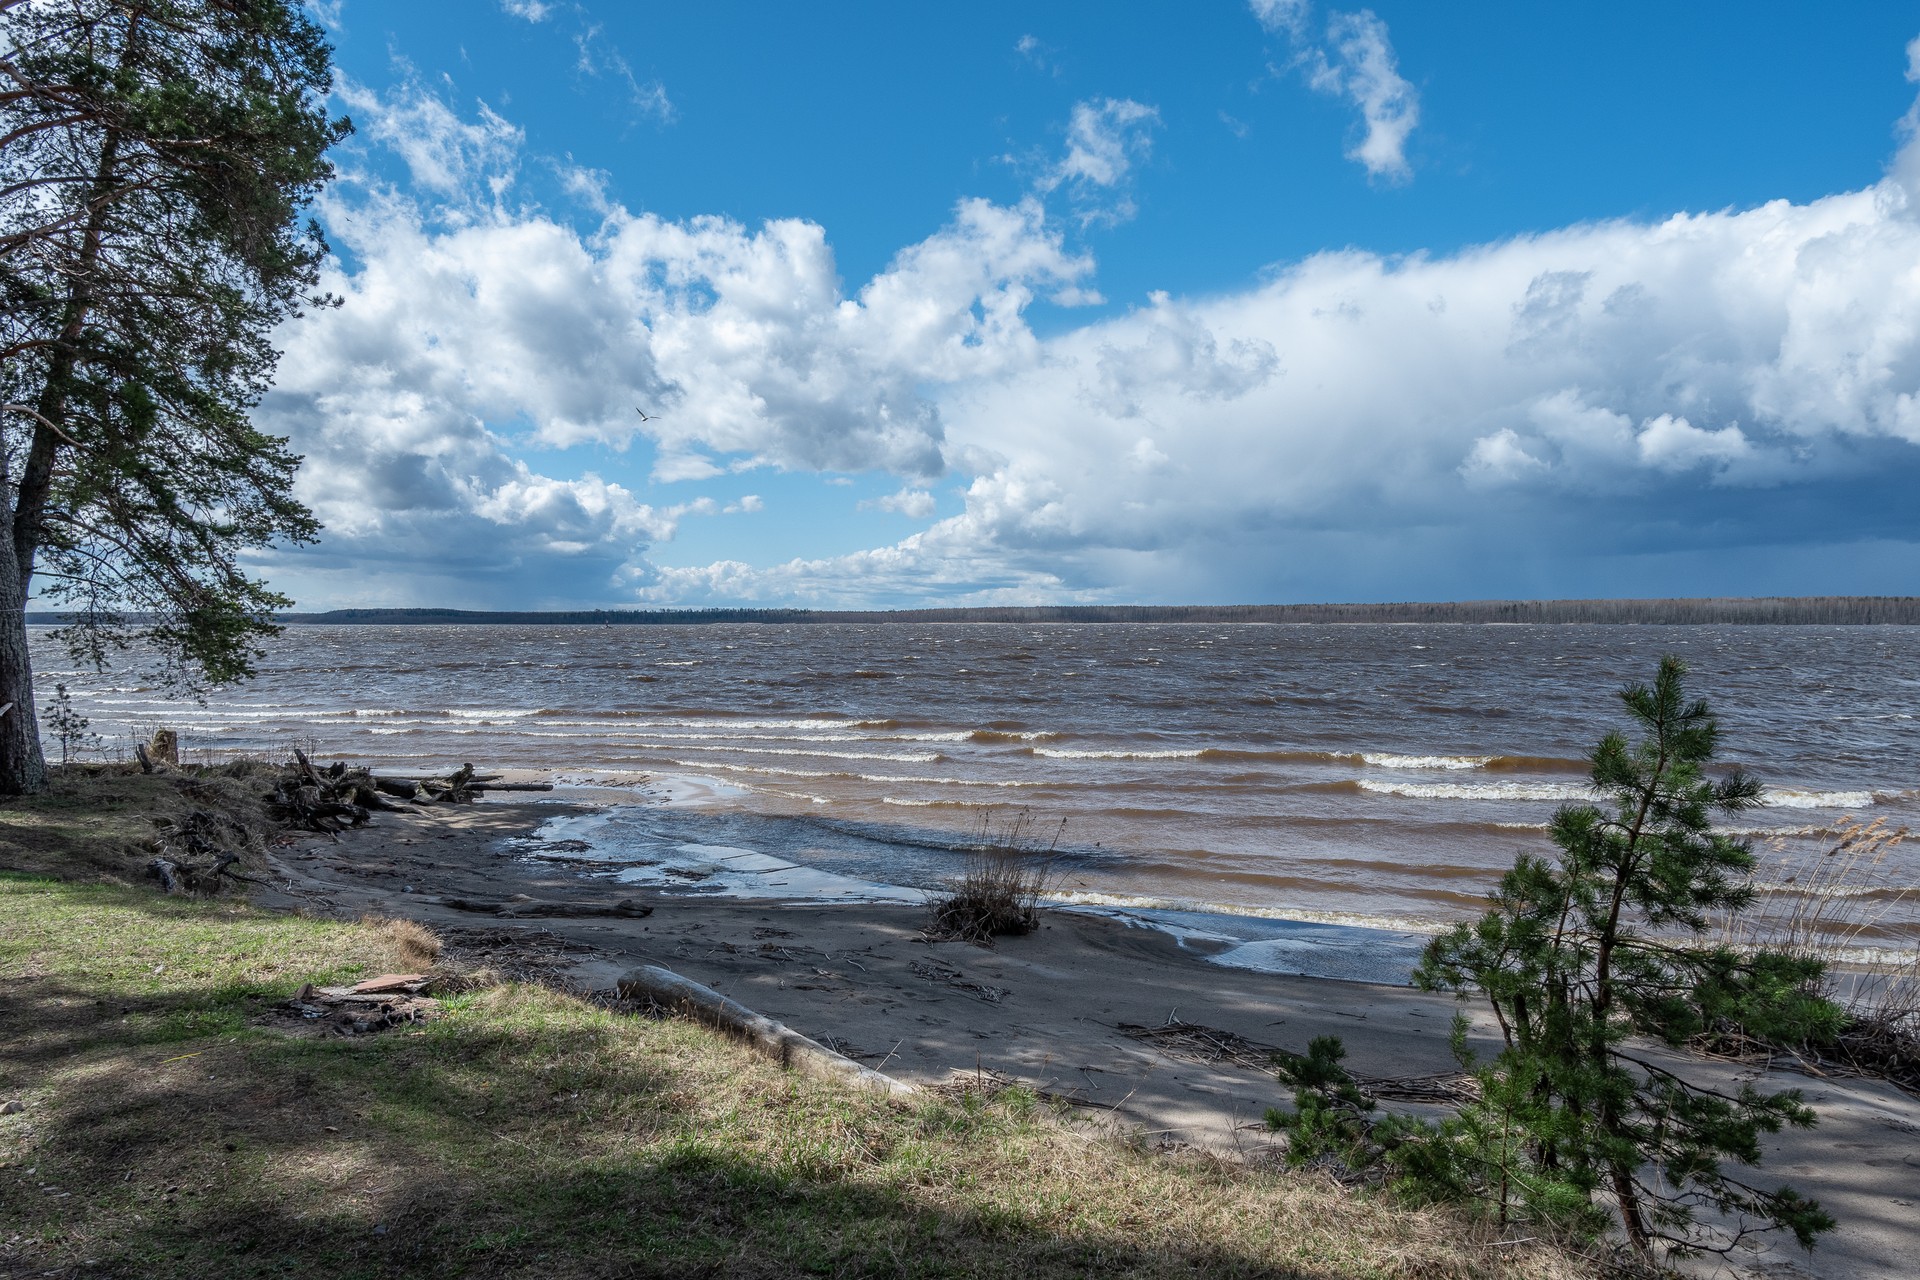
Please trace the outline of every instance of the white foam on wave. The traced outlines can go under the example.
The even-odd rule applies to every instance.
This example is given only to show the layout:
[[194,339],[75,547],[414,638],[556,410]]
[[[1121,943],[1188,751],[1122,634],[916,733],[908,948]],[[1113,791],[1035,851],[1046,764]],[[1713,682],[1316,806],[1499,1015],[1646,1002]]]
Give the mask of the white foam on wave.
[[1224,967],[1278,975],[1295,975],[1401,986],[1409,985],[1420,954],[1414,940],[1401,935],[1382,939],[1362,933],[1329,935],[1318,931],[1309,937],[1258,939],[1244,942],[1207,957],[1207,962]]
[[1121,760],[1196,759],[1202,755],[1202,749],[1153,751],[1149,750],[1078,750],[1035,747],[1031,749],[1032,754],[1039,757],[1062,759]]
[[1596,793],[1586,785],[1529,782],[1465,783],[1414,783],[1361,779],[1357,784],[1363,791],[1421,799],[1526,801],[1570,801],[1595,799]]
[[838,778],[877,783],[937,785],[971,787],[1021,788],[1046,785],[1038,781],[1020,780],[978,780],[932,777],[869,774],[848,772],[802,770],[769,766],[751,766],[712,761],[676,761],[669,762],[680,767],[715,769],[729,772],[773,776],[816,778]]
[[1365,752],[1359,756],[1364,763],[1378,767],[1407,770],[1465,770],[1482,768],[1493,760],[1494,756],[1408,755],[1391,753]]
[[741,754],[784,756],[795,756],[815,759],[888,761],[906,763],[923,763],[936,761],[942,757],[934,752],[898,753],[873,753],[845,752],[803,748],[748,747],[729,745],[712,745],[685,743],[660,743],[638,742],[630,744],[640,749],[722,751]]
[[1295,908],[1268,908],[1243,905],[1082,890],[1072,890],[1048,895],[1047,903],[1060,906],[1178,912],[1336,925],[1411,933],[1436,934],[1451,926],[1451,922],[1413,917],[1393,917],[1363,913]]
[[1870,807],[1876,800],[1874,792],[1860,790],[1834,791],[1806,791],[1784,788],[1768,788],[1763,797],[1765,807],[1788,808],[1835,808],[1850,809]]
[[795,719],[747,719],[735,720],[706,717],[628,719],[623,722],[630,727],[647,728],[686,728],[742,730],[773,729],[846,729],[866,727],[868,722],[846,719],[817,718]]
[[960,786],[965,787],[1018,788],[1040,787],[1048,784],[1037,780],[1005,780],[971,779],[907,776],[891,776],[859,774],[855,776],[861,780],[870,782]]
[[[1595,801],[1604,797],[1587,784],[1508,781],[1489,783],[1419,783],[1361,779],[1357,784],[1363,791],[1421,799],[1515,801]],[[1875,801],[1874,793],[1867,791],[1803,791],[1791,789],[1769,789],[1764,795],[1764,807],[1803,809],[1848,809],[1869,807]]]
[[1784,882],[1755,881],[1753,887],[1757,892],[1771,895],[1836,900],[1894,895],[1902,891],[1902,886],[1884,883],[1844,884],[1816,887],[1794,881]]
[[459,720],[516,720],[537,714],[539,708],[481,708],[477,709],[452,709],[446,713],[449,718]]

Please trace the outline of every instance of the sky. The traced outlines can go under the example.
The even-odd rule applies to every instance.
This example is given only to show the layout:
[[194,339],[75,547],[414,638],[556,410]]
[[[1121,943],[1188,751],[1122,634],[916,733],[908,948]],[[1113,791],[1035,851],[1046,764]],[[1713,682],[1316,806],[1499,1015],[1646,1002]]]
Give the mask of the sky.
[[321,282],[343,305],[291,320],[274,336],[283,358],[256,418],[306,457],[297,490],[326,525],[318,544],[260,552],[252,566],[304,608],[854,607],[1920,593],[1920,15],[1909,3],[1378,2],[1368,9],[1300,0],[933,5],[533,0],[308,0],[336,46],[333,106],[357,127],[315,212],[334,251]]

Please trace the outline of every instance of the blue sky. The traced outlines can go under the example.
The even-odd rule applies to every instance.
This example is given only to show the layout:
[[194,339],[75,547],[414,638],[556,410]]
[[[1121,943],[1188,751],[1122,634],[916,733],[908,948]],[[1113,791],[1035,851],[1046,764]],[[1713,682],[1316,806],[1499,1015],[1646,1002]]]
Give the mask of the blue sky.
[[267,554],[259,567],[306,607],[1274,601],[1520,596],[1897,593],[1920,591],[1920,144],[1912,144],[1920,17],[1900,4],[1434,4],[1237,0],[1181,5],[577,4],[548,0],[343,0],[316,6],[336,41],[337,103],[359,126],[319,212],[337,252],[328,283],[346,306],[287,326],[281,375],[260,414],[309,456],[301,491],[329,527],[319,546]]

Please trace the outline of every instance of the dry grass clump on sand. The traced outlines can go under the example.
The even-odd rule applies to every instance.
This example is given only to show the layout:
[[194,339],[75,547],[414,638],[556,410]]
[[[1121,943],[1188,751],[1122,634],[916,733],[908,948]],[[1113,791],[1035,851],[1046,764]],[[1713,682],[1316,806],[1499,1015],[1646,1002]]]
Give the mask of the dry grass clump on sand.
[[1054,857],[1065,820],[1051,830],[1044,845],[1032,815],[1024,810],[997,823],[992,811],[982,811],[960,875],[949,882],[949,892],[930,904],[931,920],[927,931],[934,936],[988,945],[998,936],[1023,935],[1038,926],[1038,904],[1053,880]]
[[411,971],[426,971],[439,960],[443,949],[442,940],[432,929],[420,922],[403,918],[388,919],[368,917],[363,922],[375,928],[391,945],[400,962],[399,967]]
[[580,1278],[610,1275],[1177,1276],[1577,1280],[1594,1269],[1539,1242],[1499,1243],[1483,1225],[1344,1191],[1322,1178],[1094,1137],[1015,1089],[902,1103],[784,1072],[697,1024],[630,1017],[539,987],[511,984],[442,999],[442,1016],[419,1026],[351,1038],[289,1035],[255,1019],[306,981],[388,970],[410,939],[404,928],[270,915],[233,902],[162,897],[143,890],[0,875],[0,1042],[0,1098],[23,1100],[24,1111],[0,1117],[0,1274],[55,1272],[229,1280],[273,1274]]
[[1891,864],[1891,855],[1910,835],[1906,828],[1890,828],[1883,818],[1865,824],[1844,817],[1835,825],[1836,841],[1817,857],[1796,860],[1775,844],[1771,886],[1747,910],[1722,924],[1725,940],[1738,948],[1761,948],[1820,959],[1827,967],[1820,994],[1842,1006],[1850,1021],[1834,1045],[1809,1047],[1864,1071],[1886,1076],[1910,1089],[1920,1089],[1920,940],[1902,940],[1885,922],[1896,909],[1920,904],[1920,885]]

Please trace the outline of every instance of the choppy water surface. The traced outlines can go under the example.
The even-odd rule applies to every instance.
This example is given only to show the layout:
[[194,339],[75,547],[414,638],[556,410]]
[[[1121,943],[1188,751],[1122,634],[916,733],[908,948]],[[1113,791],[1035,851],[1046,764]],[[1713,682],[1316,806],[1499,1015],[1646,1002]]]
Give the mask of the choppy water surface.
[[[1680,653],[1723,720],[1725,754],[1768,782],[1771,802],[1739,825],[1783,840],[1787,856],[1815,853],[1841,817],[1914,824],[1920,799],[1920,628],[1075,625],[646,627],[297,627],[277,641],[259,679],[200,706],[170,702],[124,678],[75,672],[47,647],[37,657],[42,691],[65,679],[96,731],[133,736],[160,722],[179,728],[189,754],[269,750],[311,738],[322,753],[423,773],[463,762],[531,768],[583,781],[630,772],[709,783],[700,806],[621,810],[601,820],[592,843],[630,857],[635,849],[749,851],[830,877],[925,887],[950,872],[983,807],[1028,809],[1043,826],[1064,818],[1065,893],[1086,902],[1419,929],[1466,915],[1519,850],[1545,850],[1544,824],[1557,804],[1584,796],[1584,758],[1604,730],[1624,724],[1614,691],[1626,680],[1650,678],[1660,653]],[[1879,937],[1920,937],[1920,920],[1883,920]],[[1899,853],[1920,868],[1920,844]]]

